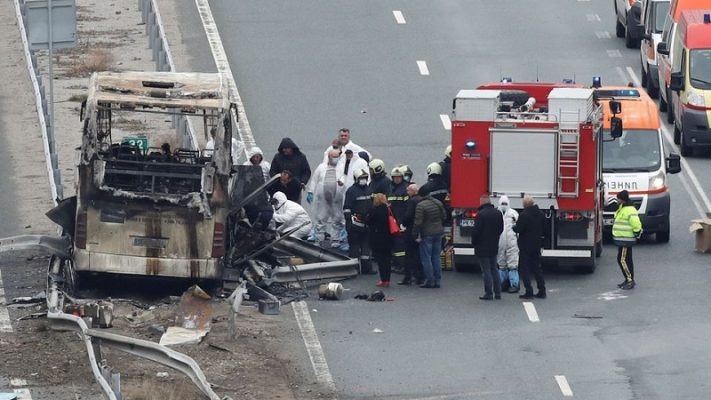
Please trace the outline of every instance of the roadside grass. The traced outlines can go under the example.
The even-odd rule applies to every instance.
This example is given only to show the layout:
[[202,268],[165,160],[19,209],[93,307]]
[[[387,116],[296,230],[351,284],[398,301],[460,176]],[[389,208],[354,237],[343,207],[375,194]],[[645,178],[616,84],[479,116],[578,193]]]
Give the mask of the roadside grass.
[[136,386],[122,385],[122,395],[125,400],[176,400],[199,399],[205,398],[193,385],[188,382],[182,381],[170,381],[162,382],[154,380],[146,380],[140,385]]
[[76,60],[72,60],[67,66],[64,72],[64,76],[74,78],[89,77],[94,72],[107,71],[111,70],[113,62],[113,57],[111,53],[104,49],[93,49],[87,56]]

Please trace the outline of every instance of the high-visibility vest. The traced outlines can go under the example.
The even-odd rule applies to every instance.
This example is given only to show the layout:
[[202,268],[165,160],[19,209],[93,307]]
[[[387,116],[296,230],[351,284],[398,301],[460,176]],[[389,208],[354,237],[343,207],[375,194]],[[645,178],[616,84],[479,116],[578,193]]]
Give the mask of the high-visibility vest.
[[612,231],[613,239],[621,244],[625,244],[627,242],[633,245],[636,241],[636,237],[642,229],[642,225],[635,207],[631,205],[621,205],[615,213]]

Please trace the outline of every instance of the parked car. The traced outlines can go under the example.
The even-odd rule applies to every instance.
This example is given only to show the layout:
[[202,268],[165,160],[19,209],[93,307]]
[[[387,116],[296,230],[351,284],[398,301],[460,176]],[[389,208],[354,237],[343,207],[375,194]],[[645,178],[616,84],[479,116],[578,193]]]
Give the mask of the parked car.
[[670,0],[646,0],[642,7],[642,21],[643,29],[640,49],[642,85],[645,87],[650,97],[657,98],[659,93],[659,78],[656,57],[656,49],[661,40],[664,23],[670,7]]
[[614,3],[616,18],[616,36],[620,38],[625,38],[625,44],[627,48],[634,48],[639,47],[642,34],[642,30],[640,26],[641,20],[641,11],[642,7],[641,0],[615,0]]

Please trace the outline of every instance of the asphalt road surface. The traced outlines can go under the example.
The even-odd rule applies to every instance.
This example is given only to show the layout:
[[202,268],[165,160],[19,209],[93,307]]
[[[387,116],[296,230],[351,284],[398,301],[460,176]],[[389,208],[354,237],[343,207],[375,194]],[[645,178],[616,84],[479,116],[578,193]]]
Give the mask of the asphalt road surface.
[[[534,302],[539,322],[532,322],[521,301],[513,294],[494,304],[477,300],[483,289],[477,274],[445,273],[442,290],[394,287],[385,292],[393,302],[369,303],[351,299],[357,291],[374,291],[374,276],[346,282],[348,300],[337,302],[311,302],[312,316],[337,389],[342,398],[523,399],[553,399],[572,396],[583,399],[678,399],[707,398],[710,392],[706,364],[711,352],[707,343],[709,256],[694,253],[689,221],[711,206],[698,191],[711,191],[711,176],[704,173],[710,161],[704,155],[687,161],[693,170],[668,179],[672,197],[672,241],[668,244],[644,244],[634,248],[638,287],[632,293],[615,290],[622,277],[614,261],[614,246],[606,246],[595,275],[581,275],[564,271],[548,271],[549,299]],[[211,4],[256,139],[269,158],[284,135],[294,138],[314,165],[339,128],[350,127],[355,141],[386,162],[388,169],[402,161],[414,167],[416,181],[424,181],[424,166],[441,158],[449,136],[440,115],[449,113],[456,91],[509,76],[518,81],[572,78],[587,85],[595,74],[606,84],[625,84],[639,79],[639,50],[628,50],[614,34],[614,17],[611,2],[577,0],[533,1],[272,1],[214,0]]]

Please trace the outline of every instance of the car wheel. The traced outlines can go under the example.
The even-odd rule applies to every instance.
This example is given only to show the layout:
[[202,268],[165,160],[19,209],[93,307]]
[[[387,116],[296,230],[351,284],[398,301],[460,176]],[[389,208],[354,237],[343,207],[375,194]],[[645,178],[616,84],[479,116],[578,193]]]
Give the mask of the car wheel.
[[675,123],[673,134],[673,140],[674,144],[678,145],[680,144],[681,134],[680,130],[678,128]]
[[616,23],[616,35],[618,38],[622,38],[625,37],[625,32],[626,30],[623,24],[618,19]]
[[672,124],[674,122],[675,118],[673,111],[671,93],[668,89],[666,92],[667,104],[667,115],[666,119],[668,123]]
[[[662,112],[666,112],[668,109],[668,105],[663,96],[660,93],[659,98],[659,110]],[[667,93],[666,90],[665,93]],[[660,84],[661,86],[661,81]]]
[[655,234],[657,243],[668,243],[670,240],[670,231],[668,226],[665,231],[660,231]]
[[[630,29],[625,29],[625,35],[624,33],[625,42],[625,46],[628,48],[638,48],[640,44],[640,41],[632,37]],[[629,21],[627,21],[628,23],[629,25]]]
[[641,70],[641,86],[647,88],[649,79],[648,75],[644,68],[644,65],[642,65]]
[[679,148],[680,146],[680,152],[682,156],[687,157],[693,156],[693,148],[688,144],[685,136],[682,129],[681,134]]
[[653,98],[655,98],[659,97],[659,92],[658,88],[655,87],[653,81],[649,75],[647,77],[646,86],[645,86],[649,96]]

